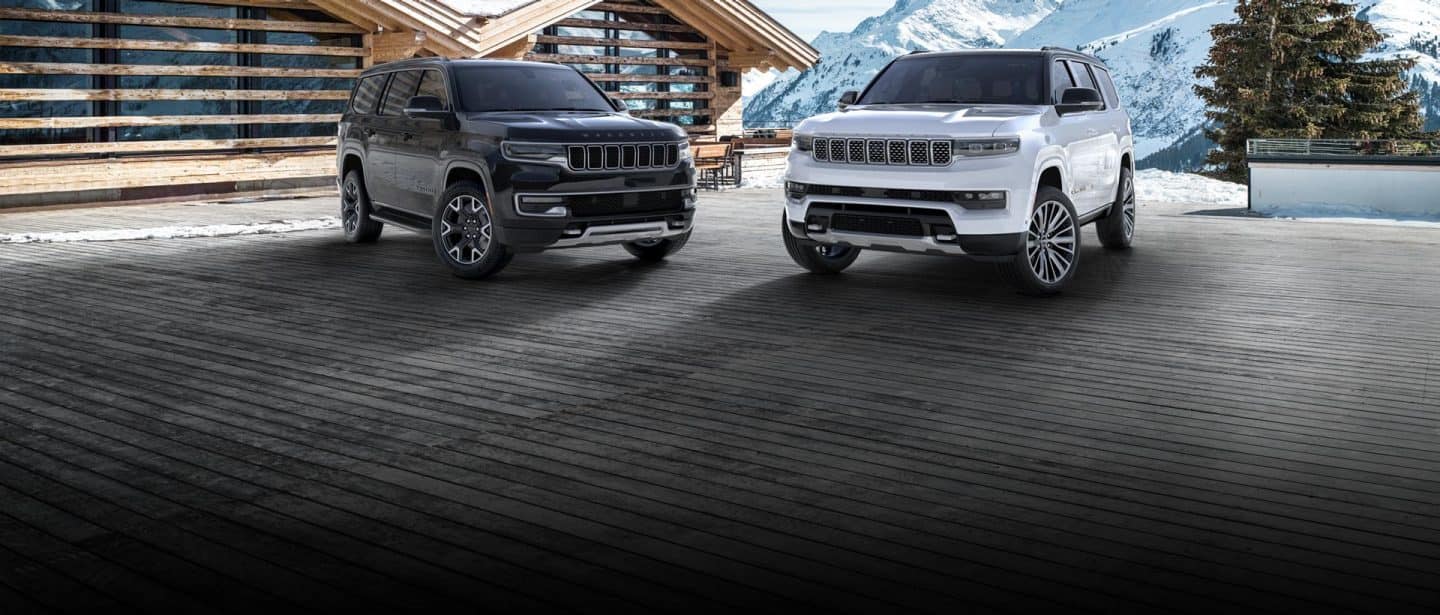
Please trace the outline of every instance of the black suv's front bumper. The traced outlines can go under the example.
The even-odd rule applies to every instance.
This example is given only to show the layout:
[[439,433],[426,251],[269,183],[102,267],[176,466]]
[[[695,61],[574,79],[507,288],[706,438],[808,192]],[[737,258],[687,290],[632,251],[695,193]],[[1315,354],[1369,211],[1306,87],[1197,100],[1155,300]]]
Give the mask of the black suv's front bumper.
[[[665,170],[600,173],[578,173],[548,165],[511,164],[502,164],[495,175],[494,209],[498,220],[501,240],[516,251],[527,252],[548,249],[615,244],[648,239],[659,239],[683,235],[691,230],[696,200],[693,168],[687,163]],[[567,215],[549,216],[523,212],[520,205],[525,197],[560,199]]]

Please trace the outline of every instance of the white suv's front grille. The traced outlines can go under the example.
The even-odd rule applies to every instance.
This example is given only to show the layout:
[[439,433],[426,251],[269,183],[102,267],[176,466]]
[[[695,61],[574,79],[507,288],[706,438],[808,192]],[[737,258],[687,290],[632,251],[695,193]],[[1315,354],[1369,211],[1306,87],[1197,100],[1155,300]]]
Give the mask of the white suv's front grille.
[[813,158],[819,162],[842,164],[923,166],[949,166],[953,160],[953,141],[946,139],[875,139],[815,137],[812,148]]

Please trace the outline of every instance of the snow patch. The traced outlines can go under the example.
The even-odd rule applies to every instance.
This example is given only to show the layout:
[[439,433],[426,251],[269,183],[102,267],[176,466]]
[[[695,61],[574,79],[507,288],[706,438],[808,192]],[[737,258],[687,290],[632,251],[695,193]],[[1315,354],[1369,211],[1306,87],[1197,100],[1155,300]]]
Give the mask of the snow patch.
[[303,220],[284,220],[260,223],[203,225],[199,226],[177,226],[131,229],[103,229],[79,231],[0,234],[0,243],[49,243],[90,242],[230,236],[284,233],[339,228],[341,223],[337,217]]
[[1142,202],[1246,207],[1248,203],[1248,186],[1219,180],[1195,174],[1178,173],[1152,169],[1146,169],[1136,172],[1135,183],[1137,200]]
[[1274,206],[1260,213],[1268,217],[1284,219],[1341,223],[1399,226],[1411,226],[1427,228],[1440,228],[1440,218],[1421,217],[1413,218],[1397,218],[1392,214],[1361,206],[1323,205]]
[[531,3],[536,0],[441,0],[444,4],[457,11],[471,16],[492,17],[504,14]]

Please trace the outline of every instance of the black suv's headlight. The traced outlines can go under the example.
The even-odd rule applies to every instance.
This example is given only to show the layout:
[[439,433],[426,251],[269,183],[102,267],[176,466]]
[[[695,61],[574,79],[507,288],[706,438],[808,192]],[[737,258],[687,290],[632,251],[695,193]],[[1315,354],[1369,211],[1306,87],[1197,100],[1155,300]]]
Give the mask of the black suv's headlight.
[[809,135],[795,135],[792,140],[793,147],[800,151],[812,151],[813,147],[814,137]]
[[502,146],[502,152],[505,158],[512,160],[524,162],[536,162],[558,164],[563,164],[567,162],[566,151],[566,146],[562,144],[516,142],[504,142]]
[[1019,152],[1021,141],[1017,138],[1001,138],[997,139],[963,139],[955,141],[953,152],[956,157],[983,157],[1013,154]]

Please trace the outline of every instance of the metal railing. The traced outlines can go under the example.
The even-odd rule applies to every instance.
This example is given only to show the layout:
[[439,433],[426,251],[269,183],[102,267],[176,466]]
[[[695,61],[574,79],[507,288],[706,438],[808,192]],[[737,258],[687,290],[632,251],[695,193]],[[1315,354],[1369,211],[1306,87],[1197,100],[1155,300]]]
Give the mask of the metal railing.
[[1282,157],[1286,158],[1329,157],[1440,157],[1440,138],[1425,140],[1420,139],[1404,140],[1275,139],[1252,139],[1247,141],[1247,157]]

